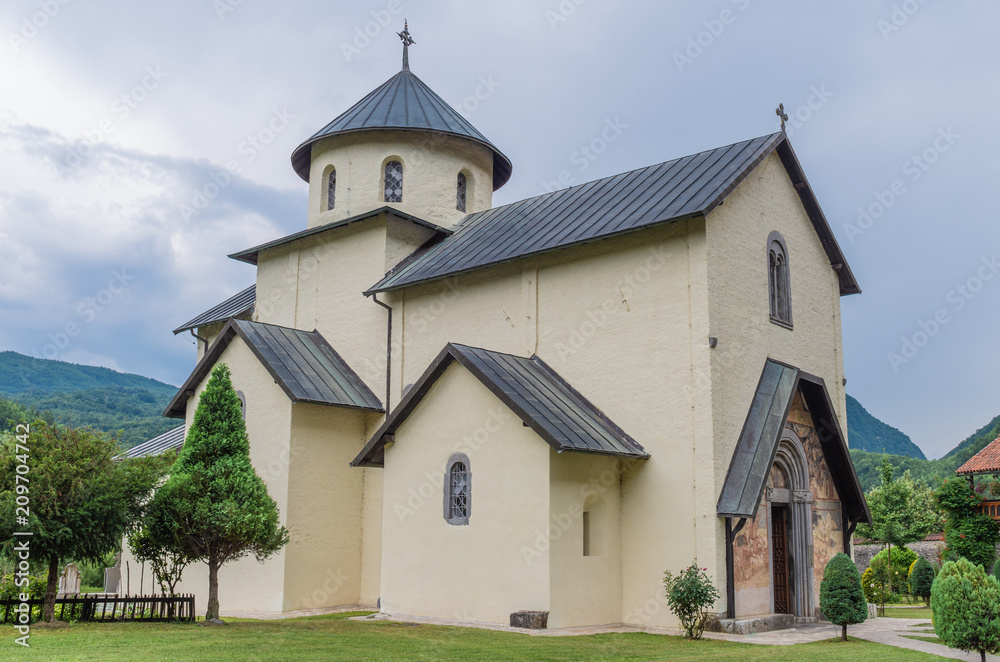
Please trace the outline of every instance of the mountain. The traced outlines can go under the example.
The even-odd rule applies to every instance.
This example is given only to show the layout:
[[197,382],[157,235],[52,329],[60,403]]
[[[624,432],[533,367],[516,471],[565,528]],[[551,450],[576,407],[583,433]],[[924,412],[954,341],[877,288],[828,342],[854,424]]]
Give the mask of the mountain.
[[946,478],[953,475],[956,469],[1000,435],[1000,416],[997,416],[942,457],[935,460],[927,460],[900,455],[886,455],[882,453],[874,453],[852,448],[850,452],[862,486],[865,492],[879,483],[878,467],[884,457],[888,457],[896,469],[896,476],[908,469],[914,478],[921,479],[934,486]]
[[847,415],[849,444],[851,448],[874,453],[884,453],[892,455],[899,455],[922,459],[926,459],[924,453],[912,441],[906,434],[871,415],[855,398],[847,394]]
[[123,447],[127,448],[175,427],[179,421],[162,418],[161,413],[176,392],[176,387],[139,375],[120,373],[110,369],[35,358],[8,351],[0,353],[0,429],[8,427],[9,421],[27,416],[82,427],[88,426],[117,436]]

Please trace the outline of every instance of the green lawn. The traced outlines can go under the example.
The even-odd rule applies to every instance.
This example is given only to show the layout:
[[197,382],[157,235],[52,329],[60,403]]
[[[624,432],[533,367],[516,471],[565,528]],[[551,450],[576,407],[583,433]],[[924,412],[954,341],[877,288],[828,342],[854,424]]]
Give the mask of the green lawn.
[[928,607],[902,608],[895,608],[887,606],[885,610],[885,617],[892,618],[925,619],[931,620],[932,616],[932,610]]
[[206,628],[188,624],[75,624],[65,629],[32,631],[30,651],[14,645],[15,632],[11,626],[0,627],[0,660],[139,660],[146,662],[161,660],[235,660],[260,661],[343,660],[357,661],[408,660],[559,660],[677,660],[763,662],[779,658],[785,662],[905,662],[939,660],[944,658],[857,640],[844,643],[835,640],[780,648],[706,640],[692,643],[681,638],[647,634],[609,634],[580,637],[543,637],[465,628],[406,624],[384,621],[346,621],[348,614],[274,621],[234,621],[228,627]]

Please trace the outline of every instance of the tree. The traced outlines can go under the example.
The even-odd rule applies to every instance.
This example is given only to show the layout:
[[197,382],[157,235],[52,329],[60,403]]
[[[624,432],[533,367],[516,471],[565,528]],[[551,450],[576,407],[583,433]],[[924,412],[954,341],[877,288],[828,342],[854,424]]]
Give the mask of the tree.
[[[42,620],[53,623],[60,559],[98,560],[109,552],[120,548],[122,538],[141,517],[144,503],[162,474],[162,462],[156,458],[120,459],[118,442],[102,434],[90,430],[55,426],[37,421],[30,426],[30,432],[16,437],[8,436],[0,448],[0,537],[12,541],[14,531],[30,531],[29,552],[32,560],[47,562],[48,574]],[[17,525],[18,496],[27,497],[27,524]],[[18,464],[28,465],[28,473],[18,472]],[[14,549],[16,543],[8,542],[7,553]],[[28,478],[27,484],[17,478]]]
[[696,563],[692,563],[689,567],[679,572],[675,578],[670,571],[665,572],[664,581],[669,607],[672,613],[677,616],[689,639],[700,639],[708,619],[711,615],[708,610],[719,598],[719,593],[703,568],[698,567]]
[[910,575],[909,579],[912,595],[923,598],[928,607],[930,604],[931,589],[935,577],[935,573],[933,567],[927,560],[922,557],[918,557],[914,564],[913,569]]
[[905,547],[899,547],[892,550],[891,563],[889,567],[889,549],[883,549],[874,556],[868,564],[875,578],[888,584],[887,593],[905,594],[909,592],[909,566],[917,560],[918,556],[915,552]]
[[218,574],[220,566],[251,554],[261,563],[288,543],[288,531],[279,524],[278,508],[251,464],[249,443],[238,397],[231,383],[229,368],[224,364],[217,364],[200,399],[187,438],[167,481],[157,491],[149,506],[147,521],[156,522],[154,533],[160,539],[170,535],[187,560],[207,562],[209,573],[209,593],[206,620],[219,619]]
[[865,596],[862,590],[860,574],[856,566],[849,556],[843,553],[839,553],[826,564],[820,589],[820,608],[825,617],[831,622],[842,627],[842,640],[847,641],[847,625],[862,623],[867,619],[867,606]]
[[[184,550],[176,542],[172,536],[166,539],[157,536],[163,532],[145,523],[128,537],[128,543],[133,555],[138,562],[149,562],[155,579],[159,585],[162,593],[171,597],[175,597],[175,588],[181,579],[183,571],[188,563]],[[172,617],[173,603],[170,607]]]
[[[924,539],[931,531],[940,530],[941,516],[933,498],[933,492],[921,481],[913,480],[908,471],[899,479],[893,481],[893,467],[887,458],[881,464],[881,483],[866,495],[872,519],[871,524],[858,525],[857,535],[887,544],[888,553],[888,567],[892,568],[892,545],[899,547]],[[884,589],[882,609],[884,614]]]
[[980,511],[981,498],[962,478],[952,478],[943,482],[935,493],[938,502],[947,515],[944,529],[946,548],[945,554],[951,552],[985,568],[992,568],[996,556],[995,547],[1000,538],[1000,532],[992,518]]
[[961,557],[958,561],[945,563],[933,584],[931,594],[931,604],[935,632],[947,646],[967,651],[980,652],[982,662],[986,662],[986,654],[1000,652],[1000,582],[981,567]]

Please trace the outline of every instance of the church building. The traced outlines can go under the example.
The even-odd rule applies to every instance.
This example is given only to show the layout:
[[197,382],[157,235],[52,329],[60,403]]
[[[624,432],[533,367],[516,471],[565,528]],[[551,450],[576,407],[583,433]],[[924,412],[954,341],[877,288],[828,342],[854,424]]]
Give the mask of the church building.
[[[861,292],[784,131],[765,135],[494,208],[491,197],[513,175],[510,159],[411,71],[405,54],[402,70],[307,139],[291,155],[292,168],[309,186],[305,229],[228,256],[256,268],[255,284],[177,328],[198,338],[197,364],[164,413],[190,424],[213,365],[226,363],[243,404],[253,463],[276,501],[291,542],[263,565],[250,558],[222,567],[219,584],[222,612],[281,612],[359,605],[390,614],[508,625],[517,612],[537,612],[551,628],[619,624],[675,626],[664,597],[663,574],[698,563],[716,582],[721,627],[752,621],[761,629],[819,618],[819,586],[826,561],[849,548],[853,528],[870,517],[847,447],[840,297]],[[135,456],[182,445],[185,426],[131,450]],[[207,569],[190,566],[179,589],[206,598]]]

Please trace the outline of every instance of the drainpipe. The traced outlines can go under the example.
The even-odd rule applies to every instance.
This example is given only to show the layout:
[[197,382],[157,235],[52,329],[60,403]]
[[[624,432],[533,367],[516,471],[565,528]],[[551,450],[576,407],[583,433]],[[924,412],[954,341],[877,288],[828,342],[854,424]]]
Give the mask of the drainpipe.
[[189,332],[196,340],[196,345],[200,350],[201,344],[199,343],[205,343],[206,349],[208,344],[206,339],[201,337],[196,333],[194,329],[190,329]]
[[736,535],[742,530],[746,523],[746,518],[741,518],[734,529],[731,517],[726,517],[725,522],[726,544],[727,598],[727,619],[735,619],[735,583],[734,560],[734,545]]
[[386,356],[386,382],[385,405],[386,416],[388,416],[390,409],[391,387],[391,359],[392,337],[392,307],[382,302],[377,299],[377,293],[373,293],[371,297],[374,302],[387,310],[387,333]]

